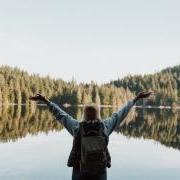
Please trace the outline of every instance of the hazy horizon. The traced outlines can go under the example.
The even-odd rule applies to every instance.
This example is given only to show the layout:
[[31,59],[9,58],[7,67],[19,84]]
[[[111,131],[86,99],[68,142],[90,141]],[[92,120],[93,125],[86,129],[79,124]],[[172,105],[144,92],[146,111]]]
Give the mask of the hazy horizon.
[[114,79],[121,78],[129,74],[147,74],[156,72],[167,67],[180,64],[180,12],[178,8],[180,5],[180,1],[174,0],[145,1],[141,0],[118,1],[114,0],[110,1],[104,0],[86,2],[79,0],[75,1],[53,0],[50,2],[46,0],[29,1],[27,0],[10,0],[0,2],[0,65],[5,64],[14,67],[16,66],[23,70],[43,76],[49,75],[53,78],[60,78],[66,81],[70,81],[74,77],[79,82],[86,82],[95,81],[98,83],[104,83]]

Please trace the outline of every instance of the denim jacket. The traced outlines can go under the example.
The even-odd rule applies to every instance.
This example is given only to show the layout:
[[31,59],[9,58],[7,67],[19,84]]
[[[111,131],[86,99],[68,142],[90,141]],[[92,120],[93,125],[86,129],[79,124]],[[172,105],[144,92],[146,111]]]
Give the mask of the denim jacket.
[[[49,102],[48,105],[50,111],[56,118],[68,131],[73,137],[75,137],[79,129],[79,121],[78,121],[72,117],[64,111],[56,104],[52,102]],[[108,136],[112,133],[114,129],[120,125],[120,124],[128,114],[132,107],[133,107],[134,103],[134,102],[132,99],[131,101],[127,101],[129,102],[121,108],[116,112],[112,114],[112,116],[102,121],[102,122],[104,126],[104,133]]]

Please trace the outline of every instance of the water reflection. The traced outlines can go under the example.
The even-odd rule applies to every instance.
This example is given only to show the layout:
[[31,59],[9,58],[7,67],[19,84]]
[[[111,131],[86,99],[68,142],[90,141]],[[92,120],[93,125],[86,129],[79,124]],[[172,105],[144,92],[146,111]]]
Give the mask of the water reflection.
[[126,136],[139,138],[142,137],[146,139],[152,139],[159,142],[164,145],[178,149],[180,149],[180,111],[173,112],[172,110],[161,110],[149,109],[145,110],[139,109],[140,110],[136,110],[136,116],[133,120],[128,123],[126,123],[118,130],[120,131]]
[[[131,137],[139,138],[152,139],[159,142],[164,145],[178,149],[180,149],[180,111],[173,112],[172,110],[146,109],[137,109],[132,111],[126,119],[116,131],[121,133],[126,136]],[[15,141],[19,138],[26,137],[28,134],[35,135],[40,132],[48,133],[50,131],[59,131],[63,129],[60,123],[54,120],[54,118],[48,111],[46,107],[38,107],[34,109],[30,109],[25,106],[12,106],[7,109],[0,109],[0,142],[4,142]],[[72,107],[65,110],[77,119],[81,119],[82,113],[82,108]],[[107,108],[101,109],[101,114],[102,118],[106,118],[110,116],[117,109]]]
[[[63,130],[59,132],[49,132],[48,136],[43,133],[40,133],[36,136],[32,136],[28,135],[24,138],[12,143],[0,143],[0,179],[5,180],[47,180],[51,179],[56,180],[67,180],[71,179],[71,168],[66,168],[67,160],[72,144],[72,138],[67,131]],[[166,180],[172,179],[175,180],[180,180],[179,170],[180,162],[180,156],[179,151],[156,144],[152,141],[148,140],[146,141],[142,139],[141,140],[132,138],[129,139],[117,133],[113,133],[110,138],[109,150],[110,150],[112,158],[112,168],[108,169],[108,179],[113,180],[125,179],[126,180],[157,180],[161,179]]]

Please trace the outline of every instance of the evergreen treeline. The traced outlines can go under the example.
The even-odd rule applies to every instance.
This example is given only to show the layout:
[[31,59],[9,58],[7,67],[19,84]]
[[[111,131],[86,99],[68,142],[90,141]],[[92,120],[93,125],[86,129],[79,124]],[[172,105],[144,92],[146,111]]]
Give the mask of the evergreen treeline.
[[147,101],[149,105],[180,105],[180,65],[171,68],[167,68],[157,73],[149,75],[138,75],[132,76],[130,75],[124,78],[113,81],[108,84],[100,85],[99,86],[93,82],[89,84],[82,83],[78,84],[73,80],[70,82],[66,82],[60,79],[53,79],[47,76],[43,78],[36,74],[30,75],[27,72],[19,70],[18,68],[12,68],[8,66],[4,66],[0,67],[0,105],[3,104],[5,105],[13,103],[18,104],[29,104],[34,106],[35,103],[28,101],[28,97],[37,93],[41,93],[48,97],[51,97],[52,100],[59,104],[69,103],[73,105],[76,104],[84,104],[88,102],[94,102],[98,104],[120,106],[126,101],[131,98],[133,94],[136,94],[141,91],[147,90],[151,90],[155,92],[154,100],[153,98]]
[[36,74],[30,76],[27,72],[19,70],[18,68],[12,68],[8,66],[2,66],[0,69],[0,107],[2,104],[5,106],[9,104],[25,104],[32,108],[36,104],[32,102],[29,102],[28,98],[33,95],[37,93],[41,93],[46,96],[51,98],[54,101],[59,104],[69,103],[73,105],[80,104],[84,104],[90,102],[94,102],[98,104],[109,105],[115,105],[120,106],[125,102],[132,97],[132,93],[128,89],[120,88],[115,87],[111,85],[103,85],[99,86],[93,82],[89,84],[78,84],[73,80],[70,82],[66,82],[60,79],[53,79],[49,77],[43,77],[43,78]]
[[117,87],[122,87],[126,89],[127,88],[133,93],[137,93],[144,90],[153,90],[155,93],[155,99],[153,99],[147,104],[158,105],[180,105],[180,65],[179,65],[172,68],[167,68],[157,73],[151,75],[147,75],[141,76],[143,75],[138,75],[132,76],[130,75],[122,79],[119,79],[115,81],[113,81],[110,83],[114,85]]

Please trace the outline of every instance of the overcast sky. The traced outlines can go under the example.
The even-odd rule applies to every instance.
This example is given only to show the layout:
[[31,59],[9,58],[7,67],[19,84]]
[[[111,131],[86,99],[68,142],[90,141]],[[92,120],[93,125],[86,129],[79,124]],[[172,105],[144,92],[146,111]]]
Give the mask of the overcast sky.
[[93,80],[99,83],[123,77],[128,74],[153,73],[165,67],[180,64],[180,1],[176,0],[153,0],[149,1],[141,0],[93,0],[89,1],[81,0],[53,0],[49,1],[45,0],[0,0],[0,65],[5,64],[19,67],[31,73],[34,72],[43,75],[49,75],[56,78],[61,78],[65,80],[71,80],[73,76],[78,82],[83,81],[88,82]]

